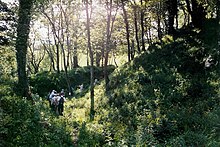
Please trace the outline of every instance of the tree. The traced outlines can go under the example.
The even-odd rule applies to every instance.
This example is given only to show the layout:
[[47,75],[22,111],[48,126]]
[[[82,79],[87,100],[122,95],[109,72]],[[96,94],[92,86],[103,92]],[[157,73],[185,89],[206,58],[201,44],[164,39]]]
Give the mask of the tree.
[[144,15],[143,4],[143,0],[140,0],[141,6],[141,11],[140,9],[141,13],[141,32],[142,46],[142,51],[143,51],[147,50],[145,48],[145,40],[144,35],[145,37],[144,33],[145,35],[144,22]]
[[17,32],[16,45],[15,47],[17,52],[16,53],[17,64],[18,78],[18,84],[17,89],[18,95],[26,97],[29,99],[31,99],[30,95],[29,94],[28,82],[26,70],[26,59],[28,43],[27,44],[30,28],[31,12],[31,8],[32,10],[34,0],[19,0],[19,6],[18,19]]
[[129,24],[128,19],[127,12],[125,8],[125,0],[121,0],[123,13],[124,20],[126,32],[127,47],[128,53],[127,51],[128,57],[128,62],[132,61],[131,60],[131,52],[130,39]]
[[217,0],[217,16],[218,30],[217,28],[218,32],[218,50],[220,50],[220,0]]
[[134,19],[135,33],[135,37],[137,45],[137,49],[139,53],[141,52],[139,39],[139,35],[138,20],[138,10],[137,12],[138,6],[134,0],[133,9],[134,15]]
[[187,7],[188,11],[191,16],[192,20],[192,25],[193,23],[194,27],[198,28],[202,28],[203,26],[206,14],[205,9],[202,5],[202,3],[198,3],[198,1],[196,0],[190,0],[192,1],[186,0]]
[[167,0],[166,3],[166,5],[168,13],[168,34],[173,35],[174,33],[174,29],[175,31],[174,26],[174,19],[176,15],[177,17],[177,0]]
[[90,60],[90,97],[91,101],[90,112],[90,120],[93,121],[94,119],[95,114],[94,105],[94,65],[93,65],[94,63],[93,52],[91,44],[91,40],[90,27],[90,22],[91,16],[89,10],[89,5],[93,2],[91,1],[85,0],[86,10],[86,22],[87,38],[87,45],[89,50]]
[[[113,1],[111,0],[109,1],[107,0],[106,4],[107,10],[107,19],[106,34],[106,40],[105,49],[106,47],[105,53],[104,60],[105,58],[104,67],[104,77],[105,81],[106,91],[108,90],[108,84],[109,80],[108,76],[107,69],[109,54],[111,46],[111,33],[112,29],[110,29],[113,27],[114,19],[112,19],[112,13]],[[112,27],[111,26],[112,23]]]
[[[27,64],[28,70],[29,71],[32,73],[35,73],[35,74],[39,72],[40,65],[44,58],[45,56],[46,48],[45,44],[43,47],[43,52],[40,48],[42,47],[40,46],[41,47],[36,47],[35,44],[35,42],[31,43],[29,43],[28,46],[30,53],[29,55],[28,53],[28,61],[29,63]],[[33,68],[34,71],[32,72],[32,66]]]

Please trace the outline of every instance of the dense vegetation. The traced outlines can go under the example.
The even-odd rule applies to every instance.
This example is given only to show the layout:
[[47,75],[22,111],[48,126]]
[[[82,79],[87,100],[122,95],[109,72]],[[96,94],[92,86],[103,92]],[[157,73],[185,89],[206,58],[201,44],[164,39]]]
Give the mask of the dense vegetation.
[[[62,89],[68,89],[66,82],[65,74],[66,73],[62,72],[58,74],[55,72],[43,71],[45,72],[40,72],[30,77],[30,86],[33,87],[33,93],[37,93],[40,95],[38,96],[44,97],[48,95],[48,92],[51,92],[53,89],[59,92]],[[73,70],[69,71],[69,75],[70,75],[68,80],[70,81],[73,93],[73,96],[77,96],[75,95],[79,94],[79,87],[82,83],[84,88],[89,89],[90,79],[89,80],[90,72],[90,67],[84,66],[86,67],[82,67],[76,68]],[[94,70],[94,78],[98,80],[96,81],[100,81],[103,80],[103,75],[102,68],[96,67]],[[115,68],[114,66],[108,66],[108,73],[112,73]],[[66,95],[68,95],[68,92],[66,92]]]
[[[0,20],[6,24],[0,26],[0,146],[148,146],[195,147],[200,146],[215,147],[220,146],[220,62],[219,54],[220,20],[219,1],[213,0],[208,1],[192,0],[153,0],[127,1],[121,0],[91,1],[73,1],[19,0],[19,6],[9,7],[0,0]],[[54,88],[57,92],[64,88],[66,99],[64,106],[64,115],[59,115],[51,109],[48,100],[48,95]],[[27,24],[41,20],[48,30],[46,37],[50,40],[45,41],[43,37],[38,34],[34,27]],[[85,60],[86,66],[81,65],[79,60]],[[79,19],[82,12],[84,12],[85,18]],[[119,62],[126,55],[126,62]],[[17,22],[17,35],[14,30]],[[114,66],[109,63],[113,58]],[[32,33],[28,38],[29,28]],[[60,11],[54,12],[53,7]],[[83,89],[78,88],[83,84]],[[93,11],[94,15],[89,16]],[[102,3],[106,7],[101,7]]]
[[[89,105],[89,95],[79,95],[77,99],[70,97],[65,105],[65,113],[64,117],[58,117],[54,116],[44,98],[34,95],[35,99],[34,105],[24,99],[22,100],[14,96],[6,96],[1,99],[1,133],[2,145],[54,145],[60,145],[67,146],[75,144],[84,146],[95,145],[100,146],[104,145],[109,146],[133,145],[138,146],[218,146],[220,142],[219,129],[220,114],[219,105],[219,65],[216,63],[220,60],[210,46],[214,46],[204,32],[197,33],[196,31],[188,29],[183,29],[175,40],[169,36],[165,36],[162,43],[156,43],[151,46],[148,53],[143,54],[130,63],[124,65],[113,72],[110,77],[109,91],[106,94],[102,83],[95,88],[96,102],[96,114],[95,121],[91,122],[88,121]],[[55,75],[44,72],[33,76],[32,80],[33,91],[46,93],[49,89],[44,88],[43,84],[53,84],[51,88],[62,85],[62,82],[56,85],[58,79]],[[83,81],[89,83],[89,74],[87,68],[80,68],[74,72],[68,73],[76,80],[74,83],[80,84],[83,76]],[[213,61],[209,60],[211,66],[206,66],[210,55],[212,55]],[[210,31],[215,28],[213,22],[209,26]],[[9,93],[9,88],[4,91]],[[80,72],[81,78],[76,71]],[[209,35],[211,40],[213,35]],[[102,73],[97,71],[97,75]]]

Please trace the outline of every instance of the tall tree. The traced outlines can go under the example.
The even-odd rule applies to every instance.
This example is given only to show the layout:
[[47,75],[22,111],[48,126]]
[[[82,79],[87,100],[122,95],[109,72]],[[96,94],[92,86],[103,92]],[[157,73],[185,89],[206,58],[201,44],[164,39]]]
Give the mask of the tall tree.
[[107,19],[106,34],[106,42],[105,47],[106,49],[104,59],[105,59],[104,66],[104,76],[105,82],[106,92],[108,89],[108,85],[107,85],[109,81],[107,70],[108,61],[110,49],[111,42],[110,44],[111,39],[110,28],[110,27],[112,15],[112,0],[109,1],[107,0],[106,4],[107,10]]
[[142,46],[142,51],[143,51],[147,50],[145,48],[145,37],[144,39],[145,34],[144,23],[144,13],[143,6],[144,8],[143,1],[144,0],[140,0],[141,6],[141,11],[140,9],[141,13],[141,32]]
[[186,0],[187,7],[188,11],[191,16],[192,20],[192,25],[193,23],[194,27],[198,28],[202,28],[202,26],[203,26],[206,14],[205,9],[202,5],[202,3],[198,3],[198,1],[196,0]]
[[94,119],[95,114],[94,105],[94,65],[93,65],[94,63],[93,52],[91,44],[91,40],[90,27],[90,21],[91,17],[89,9],[89,5],[91,5],[92,1],[89,2],[89,0],[85,0],[86,10],[86,22],[87,38],[87,44],[89,52],[90,58],[90,97],[91,101],[90,112],[90,120],[93,121]]
[[129,24],[128,20],[127,11],[125,8],[125,0],[121,0],[123,13],[124,20],[126,32],[127,46],[128,62],[132,61],[131,60],[131,50],[130,39]]
[[18,18],[19,16],[17,28],[16,48],[17,69],[18,73],[18,87],[17,85],[18,95],[26,97],[29,99],[31,99],[30,95],[29,94],[28,81],[26,71],[26,59],[28,43],[27,44],[30,28],[31,12],[31,8],[32,10],[34,0],[19,0],[19,7]]
[[217,0],[217,4],[216,2],[217,6],[217,16],[218,30],[217,28],[218,32],[218,50],[220,50],[220,0]]
[[[45,56],[46,50],[46,45],[45,45],[38,47],[35,46],[35,38],[33,42],[28,44],[29,52],[30,53],[26,55],[28,55],[27,59],[28,57],[28,64],[27,62],[28,71],[31,73],[35,73],[35,74],[39,72],[40,65],[43,60]],[[42,47],[43,49],[44,50],[39,49]],[[31,70],[33,69],[34,71]]]
[[174,29],[175,31],[174,26],[174,20],[176,15],[177,17],[177,0],[167,0],[166,2],[168,14],[168,34],[173,35],[174,33]]
[[[47,13],[44,7],[42,7],[41,11],[44,16],[48,19],[50,26],[51,24],[51,29],[53,36],[54,43],[56,48],[56,68],[58,69],[56,69],[59,74],[60,72],[60,35],[58,30],[56,26],[57,23],[60,24],[60,22],[57,22],[57,18],[55,16],[55,11],[53,7],[52,8],[52,5],[50,9],[46,9],[49,10],[49,14],[48,11]],[[50,13],[51,15],[51,16],[49,15]],[[59,19],[58,19],[59,21],[61,20]],[[60,28],[60,26],[57,27]]]
[[137,45],[137,49],[139,53],[141,52],[139,39],[139,35],[138,20],[138,10],[137,12],[138,6],[134,0],[133,8],[134,18],[135,33],[135,37]]

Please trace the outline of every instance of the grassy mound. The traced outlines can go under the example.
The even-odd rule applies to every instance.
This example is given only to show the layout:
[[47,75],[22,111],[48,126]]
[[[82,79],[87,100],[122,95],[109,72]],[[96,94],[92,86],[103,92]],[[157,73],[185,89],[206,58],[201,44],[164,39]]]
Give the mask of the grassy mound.
[[111,79],[108,105],[110,105],[110,111],[109,116],[105,118],[107,119],[113,129],[111,133],[113,137],[112,138],[117,145],[121,145],[122,141],[127,145],[147,145],[151,146],[157,144],[172,146],[206,146],[210,144],[220,143],[219,136],[218,139],[210,137],[215,129],[215,123],[217,126],[218,121],[213,122],[212,117],[214,113],[219,120],[219,116],[214,110],[219,107],[219,85],[220,81],[219,76],[219,62],[218,53],[214,47],[215,43],[209,44],[202,39],[202,32],[191,31],[193,32],[187,32],[187,38],[184,36],[179,37],[174,40],[171,36],[165,36],[162,43],[156,43],[149,48],[149,52],[138,57],[130,64],[126,65],[112,75]]

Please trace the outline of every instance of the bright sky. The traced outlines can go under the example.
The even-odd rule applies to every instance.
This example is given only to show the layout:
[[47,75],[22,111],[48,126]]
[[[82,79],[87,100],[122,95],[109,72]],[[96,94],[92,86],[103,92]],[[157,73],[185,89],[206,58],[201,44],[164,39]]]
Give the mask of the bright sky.
[[0,0],[3,2],[8,3],[13,3],[18,1],[16,0]]

